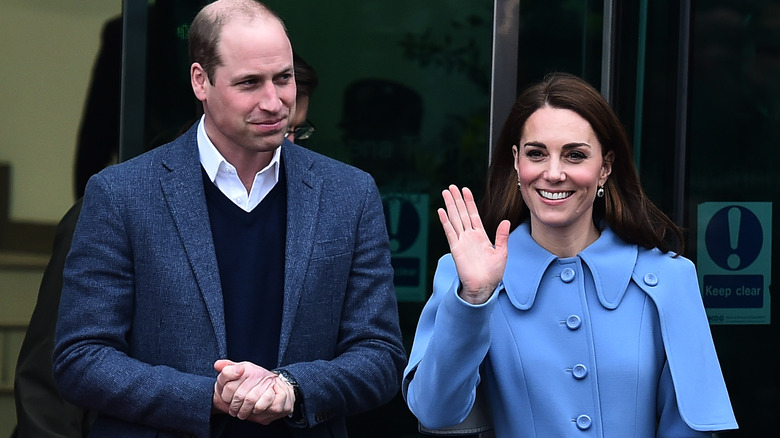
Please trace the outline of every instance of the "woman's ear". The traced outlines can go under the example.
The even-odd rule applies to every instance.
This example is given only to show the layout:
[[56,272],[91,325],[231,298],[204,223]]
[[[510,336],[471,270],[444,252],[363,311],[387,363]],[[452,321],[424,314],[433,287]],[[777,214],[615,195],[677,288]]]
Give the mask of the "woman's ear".
[[614,151],[609,151],[603,158],[603,162],[601,170],[601,182],[600,180],[601,185],[604,185],[611,174],[613,161],[614,161]]

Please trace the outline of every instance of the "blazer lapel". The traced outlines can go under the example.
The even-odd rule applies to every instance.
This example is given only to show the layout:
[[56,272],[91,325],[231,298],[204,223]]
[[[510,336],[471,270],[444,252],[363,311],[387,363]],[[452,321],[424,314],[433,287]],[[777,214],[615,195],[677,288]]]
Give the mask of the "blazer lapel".
[[203,297],[217,340],[221,357],[227,357],[226,334],[224,319],[224,310],[220,279],[203,185],[202,173],[196,141],[196,125],[176,141],[178,147],[171,148],[170,153],[163,160],[163,165],[170,171],[160,179],[164,197],[177,228],[186,253],[187,261],[191,267],[199,289]]
[[[319,201],[322,188],[322,180],[311,171],[314,162],[298,147],[285,140],[282,151],[287,181],[287,216],[284,288],[284,305],[279,350],[279,358],[281,362],[288,345],[303,287],[303,282],[311,255],[315,236],[315,228],[320,207]],[[295,257],[286,256],[291,254]]]

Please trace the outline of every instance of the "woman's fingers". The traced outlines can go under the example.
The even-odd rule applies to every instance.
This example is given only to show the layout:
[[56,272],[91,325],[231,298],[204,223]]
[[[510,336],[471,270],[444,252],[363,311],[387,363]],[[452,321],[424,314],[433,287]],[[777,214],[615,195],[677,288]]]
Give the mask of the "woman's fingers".
[[482,225],[481,220],[476,204],[473,194],[469,188],[464,187],[462,191],[463,193],[464,204],[468,215],[469,221],[470,226],[475,229],[482,229]]
[[456,186],[452,185],[449,188],[449,190],[454,199],[456,211],[463,230],[467,230],[472,228],[471,222],[466,204],[460,191]]
[[495,243],[495,248],[500,249],[504,251],[507,246],[508,242],[509,235],[510,229],[510,221],[504,220],[500,222],[499,227],[497,227]]
[[456,185],[451,185],[441,193],[445,204],[445,208],[439,208],[437,212],[448,242],[451,249],[463,238],[463,234],[470,231],[477,230],[484,233],[480,216],[471,190],[465,187],[461,191]]
[[[481,223],[472,192],[464,186],[462,194],[458,186],[451,185],[441,193],[445,204],[446,216],[454,231],[458,234],[465,230],[477,228],[481,229]],[[443,219],[441,224],[445,225]]]
[[[457,209],[456,201],[451,188],[442,192],[442,197],[444,201],[447,219],[455,232],[459,233],[463,228]],[[459,192],[457,195],[459,196]]]

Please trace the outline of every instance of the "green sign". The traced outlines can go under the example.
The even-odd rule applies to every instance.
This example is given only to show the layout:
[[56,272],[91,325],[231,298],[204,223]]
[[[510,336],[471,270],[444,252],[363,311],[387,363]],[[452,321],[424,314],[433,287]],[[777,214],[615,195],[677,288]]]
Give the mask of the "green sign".
[[383,194],[383,203],[389,237],[392,263],[394,270],[394,283],[398,300],[421,302],[425,300],[427,284],[426,274],[427,264],[428,218],[429,198],[427,194],[400,193]]
[[698,250],[697,267],[703,302],[711,324],[770,324],[771,316],[770,310],[771,258],[772,239],[771,226],[771,202],[709,202],[698,205]]

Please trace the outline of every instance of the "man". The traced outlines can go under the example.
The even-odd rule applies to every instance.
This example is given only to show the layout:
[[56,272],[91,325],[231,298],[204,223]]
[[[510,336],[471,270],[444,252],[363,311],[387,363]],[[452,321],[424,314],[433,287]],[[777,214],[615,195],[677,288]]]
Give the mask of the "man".
[[344,416],[384,404],[396,394],[405,357],[398,324],[384,215],[376,185],[366,173],[299,147],[284,139],[296,98],[291,46],[282,21],[262,4],[249,0],[220,0],[203,8],[190,28],[191,84],[205,111],[201,121],[175,141],[99,173],[90,180],[66,265],[54,355],[54,375],[65,399],[99,413],[90,436],[212,436],[315,437],[346,436]]
[[[17,424],[14,437],[23,438],[80,438],[88,436],[95,412],[86,411],[66,402],[58,391],[52,375],[52,353],[54,345],[54,333],[62,287],[64,263],[69,250],[83,200],[79,199],[63,217],[57,227],[51,257],[42,278],[37,300],[17,361],[14,384]],[[294,53],[294,68],[297,94],[296,101],[295,119],[306,120],[308,100],[318,83],[316,72],[308,63]],[[306,96],[306,105],[301,107],[302,96]],[[110,142],[111,137],[102,139]]]

